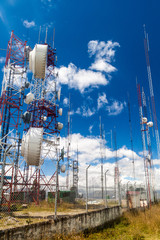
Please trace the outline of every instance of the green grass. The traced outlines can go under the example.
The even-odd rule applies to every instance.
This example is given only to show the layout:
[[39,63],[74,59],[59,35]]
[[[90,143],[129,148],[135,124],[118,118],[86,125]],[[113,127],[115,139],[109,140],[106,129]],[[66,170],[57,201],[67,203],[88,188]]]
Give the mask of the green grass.
[[103,239],[118,240],[159,240],[160,238],[160,204],[159,204],[152,207],[144,212],[140,211],[136,212],[125,212],[123,216],[121,217],[120,222],[114,223],[114,225],[106,227],[101,230],[94,230],[94,232],[90,232],[86,234],[65,236],[57,236],[52,239],[63,240],[99,240]]

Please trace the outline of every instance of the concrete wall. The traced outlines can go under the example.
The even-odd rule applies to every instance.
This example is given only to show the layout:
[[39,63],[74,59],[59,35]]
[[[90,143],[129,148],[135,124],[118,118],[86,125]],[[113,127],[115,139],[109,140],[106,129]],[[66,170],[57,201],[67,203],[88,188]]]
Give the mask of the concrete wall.
[[24,226],[0,231],[0,240],[11,240],[9,239],[16,240],[32,240],[38,239],[36,240],[45,239],[51,237],[55,234],[57,233],[64,234],[69,234],[73,232],[78,233],[83,231],[87,229],[97,227],[102,225],[121,216],[121,208],[119,207],[112,207],[112,208],[97,210],[87,213],[78,214],[71,216],[64,217],[60,217],[56,222],[53,220],[49,220],[42,222],[34,224],[26,225]]

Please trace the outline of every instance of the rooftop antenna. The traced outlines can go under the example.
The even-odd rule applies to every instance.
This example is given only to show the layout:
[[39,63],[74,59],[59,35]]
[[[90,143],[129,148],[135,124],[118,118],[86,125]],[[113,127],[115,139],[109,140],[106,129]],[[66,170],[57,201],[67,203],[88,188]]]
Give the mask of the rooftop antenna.
[[41,27],[40,25],[39,31],[38,44],[40,43],[40,37],[41,31]]
[[53,48],[54,50],[54,46],[55,36],[55,29],[54,27],[53,34]]
[[144,36],[145,36],[144,40],[144,44],[146,59],[147,68],[148,76],[149,85],[150,93],[151,103],[153,115],[153,119],[155,131],[156,140],[157,150],[158,159],[160,159],[160,146],[159,133],[158,129],[157,120],[155,104],[153,88],[152,77],[151,73],[151,69],[149,59],[149,45],[148,34],[146,33],[146,29],[144,24]]
[[45,43],[47,43],[47,39],[48,27],[46,27],[46,34],[45,39]]

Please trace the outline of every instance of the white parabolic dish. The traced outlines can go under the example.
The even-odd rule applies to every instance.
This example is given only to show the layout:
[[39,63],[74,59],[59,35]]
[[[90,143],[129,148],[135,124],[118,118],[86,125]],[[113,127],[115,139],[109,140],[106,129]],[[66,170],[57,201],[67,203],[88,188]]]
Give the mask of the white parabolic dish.
[[37,78],[44,79],[45,77],[46,68],[47,60],[47,55],[48,45],[38,44],[36,44],[33,50],[30,52],[29,57],[29,67],[30,69],[33,73],[35,78]]
[[21,155],[25,157],[24,158],[28,165],[38,166],[42,165],[43,162],[41,162],[41,151],[43,136],[43,128],[35,128],[31,127],[27,133],[27,134],[23,136],[22,141],[21,151]]

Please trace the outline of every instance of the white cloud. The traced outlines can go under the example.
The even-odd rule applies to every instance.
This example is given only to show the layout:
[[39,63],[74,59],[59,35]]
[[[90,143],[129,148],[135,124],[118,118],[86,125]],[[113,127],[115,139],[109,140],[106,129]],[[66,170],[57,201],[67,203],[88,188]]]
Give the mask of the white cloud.
[[6,59],[5,57],[0,57],[0,63],[5,63]]
[[96,113],[96,112],[95,108],[90,109],[90,108],[83,105],[84,106],[78,107],[76,111],[72,111],[71,115],[72,113],[72,115],[75,114],[82,115],[80,116],[86,117],[90,117]]
[[75,112],[77,114],[81,115],[81,110],[79,106]]
[[104,106],[104,105],[108,104],[108,99],[107,101],[106,94],[104,93],[98,97],[97,102],[98,106],[98,110]]
[[92,111],[89,107],[83,106],[83,109],[82,116],[87,117],[89,117],[95,114],[96,111],[93,107]]
[[92,124],[89,128],[90,135],[92,132],[93,126]]
[[107,43],[103,41],[102,41],[93,40],[88,43],[88,52],[90,56],[91,57],[95,55],[95,58],[98,59],[104,59],[108,62],[111,62],[111,59],[112,61],[115,55],[115,49],[116,47],[120,47],[119,43],[117,42],[107,41]]
[[24,27],[29,28],[30,28],[35,26],[35,22],[33,21],[29,22],[28,20],[24,20],[23,23]]
[[117,69],[113,66],[111,65],[111,61],[114,60],[115,52],[115,48],[120,46],[119,43],[110,41],[106,42],[102,41],[93,40],[88,43],[88,52],[91,58],[94,54],[95,58],[93,62],[92,62],[90,67],[86,69],[83,69],[79,68],[72,63],[69,64],[68,67],[62,66],[58,69],[57,67],[56,71],[57,69],[59,75],[59,79],[58,80],[60,84],[68,85],[70,87],[68,88],[73,88],[80,91],[83,94],[85,90],[89,88],[97,88],[100,86],[104,86],[108,84],[111,77],[111,73],[116,71]]
[[90,69],[98,71],[103,71],[107,73],[115,72],[117,69],[115,67],[108,63],[103,59],[98,59],[100,60],[97,60],[93,63],[92,64],[90,67]]
[[106,85],[108,84],[108,80],[106,79],[105,75],[100,72],[95,72],[91,70],[81,69],[77,68],[73,63],[69,63],[68,67],[63,66],[58,69],[55,70],[58,71],[58,77],[57,81],[61,84],[65,84],[66,86],[68,83],[69,88],[73,88],[79,90],[82,94],[86,88],[92,87],[96,88],[100,85]]
[[[90,163],[91,167],[89,169],[89,179],[93,178],[99,188],[101,185],[100,180],[101,168],[100,145],[100,141],[99,137],[89,136],[84,137],[80,134],[71,134],[71,150],[70,155],[73,160],[76,156],[77,148],[77,144],[78,146],[79,157],[78,155],[79,162],[79,184],[80,188],[85,187],[85,174],[86,168]],[[133,174],[133,157],[135,162],[136,178],[137,183],[145,182],[144,165],[143,158],[134,152],[133,152],[125,146],[117,150],[118,163],[119,167],[120,175],[120,179],[122,180],[122,184],[126,184],[129,177],[132,178]],[[114,159],[116,155],[116,152],[112,150],[105,146],[106,159],[104,161],[104,171],[109,168],[109,173],[107,174],[108,178],[107,184],[109,188],[114,186],[114,171],[115,163]],[[156,169],[156,176],[158,180],[158,174],[160,174],[160,169]],[[62,146],[65,141],[65,138],[62,138]],[[70,174],[72,179],[72,171]],[[129,181],[134,182],[134,179]]]
[[123,102],[123,103],[119,101],[116,100],[115,99],[111,105],[106,107],[107,112],[108,110],[108,115],[115,115],[113,116],[120,114],[126,105],[126,102]]
[[63,104],[64,106],[68,106],[69,103],[69,99],[68,98],[64,98],[63,100]]

